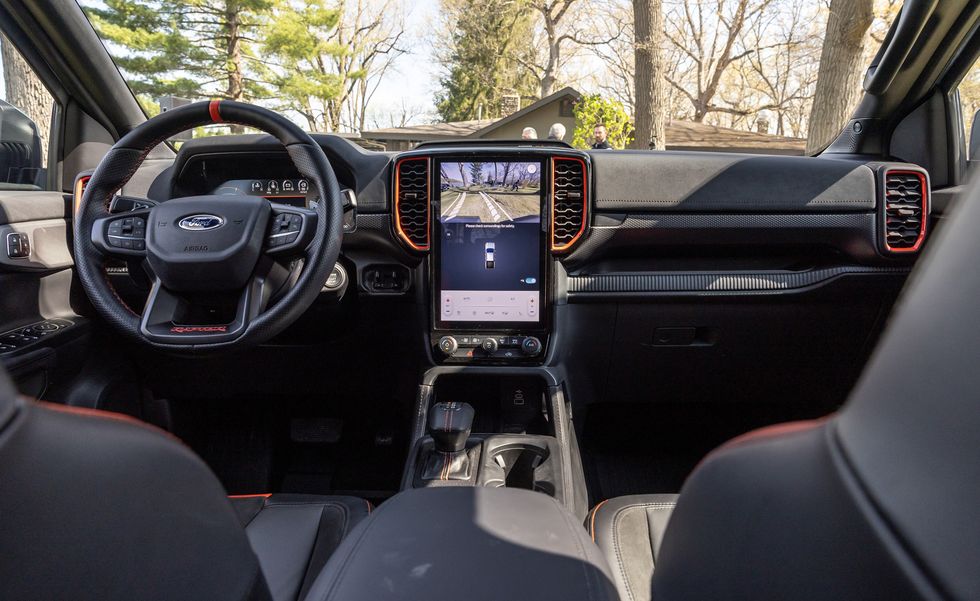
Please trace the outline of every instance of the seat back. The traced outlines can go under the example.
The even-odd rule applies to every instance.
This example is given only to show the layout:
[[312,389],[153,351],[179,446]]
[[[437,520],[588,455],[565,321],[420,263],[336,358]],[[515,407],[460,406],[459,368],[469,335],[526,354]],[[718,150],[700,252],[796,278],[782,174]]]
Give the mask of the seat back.
[[871,361],[843,410],[825,421],[761,431],[731,442],[710,455],[688,479],[666,531],[652,583],[653,598],[674,601],[686,599],[980,599],[980,315],[980,234],[980,181],[974,183],[920,262]]
[[165,432],[120,415],[37,403],[17,397],[6,375],[0,370],[0,599],[172,600],[176,599],[241,600],[270,598],[257,561],[236,515],[213,473],[188,449]]

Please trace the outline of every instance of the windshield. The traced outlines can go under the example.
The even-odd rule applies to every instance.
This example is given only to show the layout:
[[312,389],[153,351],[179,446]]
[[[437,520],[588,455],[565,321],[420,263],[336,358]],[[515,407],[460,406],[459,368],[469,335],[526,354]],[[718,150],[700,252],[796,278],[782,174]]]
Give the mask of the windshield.
[[[282,112],[311,132],[336,132],[372,149],[403,150],[431,140],[551,138],[582,148],[647,148],[799,154],[819,152],[838,134],[860,98],[863,74],[900,7],[900,0],[455,0],[81,0],[82,7],[148,115],[197,100],[219,98],[251,102]],[[238,126],[200,128],[185,137],[242,132]]]

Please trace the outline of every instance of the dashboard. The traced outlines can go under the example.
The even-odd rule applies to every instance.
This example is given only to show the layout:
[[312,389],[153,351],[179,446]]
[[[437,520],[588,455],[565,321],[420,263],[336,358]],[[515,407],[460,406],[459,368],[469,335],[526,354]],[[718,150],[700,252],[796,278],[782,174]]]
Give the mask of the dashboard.
[[[691,299],[760,298],[825,289],[842,280],[905,273],[920,250],[930,207],[927,173],[912,164],[863,160],[689,152],[583,151],[541,142],[434,144],[401,153],[371,152],[337,136],[314,134],[355,206],[348,216],[343,247],[344,278],[360,297],[418,302],[425,317],[415,327],[426,332],[431,361],[450,364],[543,364],[561,335],[591,346],[579,317],[570,330],[562,307],[577,306],[576,313],[602,314],[598,307],[623,307],[594,325],[604,332],[611,318],[625,324],[616,337],[653,336],[652,345],[712,347],[719,325],[738,319],[738,311],[703,319]],[[202,138],[184,144],[170,170],[156,179],[149,196],[158,200],[200,194],[255,195],[302,207],[312,202],[309,186],[277,143],[268,135]],[[660,318],[639,306],[675,301]]]

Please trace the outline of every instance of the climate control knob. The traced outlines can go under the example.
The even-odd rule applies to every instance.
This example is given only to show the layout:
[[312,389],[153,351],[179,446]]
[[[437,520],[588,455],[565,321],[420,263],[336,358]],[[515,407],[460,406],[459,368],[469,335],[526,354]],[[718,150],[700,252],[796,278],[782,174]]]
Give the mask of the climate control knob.
[[523,340],[521,347],[523,353],[528,356],[536,356],[542,351],[542,343],[538,338],[531,336],[533,337],[528,337]]
[[438,343],[438,348],[447,356],[452,356],[459,348],[457,340],[451,336],[443,336]]
[[499,347],[497,340],[491,337],[487,337],[487,338],[483,340],[481,346],[484,351],[491,354],[497,351]]

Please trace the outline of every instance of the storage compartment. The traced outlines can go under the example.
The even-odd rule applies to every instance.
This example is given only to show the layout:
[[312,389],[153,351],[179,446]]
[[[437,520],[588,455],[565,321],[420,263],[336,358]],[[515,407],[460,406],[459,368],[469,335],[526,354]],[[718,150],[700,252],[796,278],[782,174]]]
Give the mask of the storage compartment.
[[523,599],[560,599],[564,601],[613,601],[619,599],[606,561],[577,518],[551,498],[524,490],[505,488],[455,487],[406,490],[381,505],[364,524],[342,542],[308,594],[308,598],[375,601],[440,598]]
[[547,450],[525,445],[512,445],[506,448],[497,449],[490,459],[504,471],[504,486],[510,488],[521,488],[531,490],[535,490],[534,472],[547,457]]
[[562,470],[556,439],[544,436],[516,436],[499,435],[489,437],[484,441],[482,468],[480,484],[486,487],[527,489],[553,496],[561,486]]
[[474,408],[475,416],[472,431],[476,433],[508,433],[553,434],[552,426],[548,422],[545,398],[546,384],[539,376],[451,374],[438,377],[430,405],[440,402],[466,402]]

